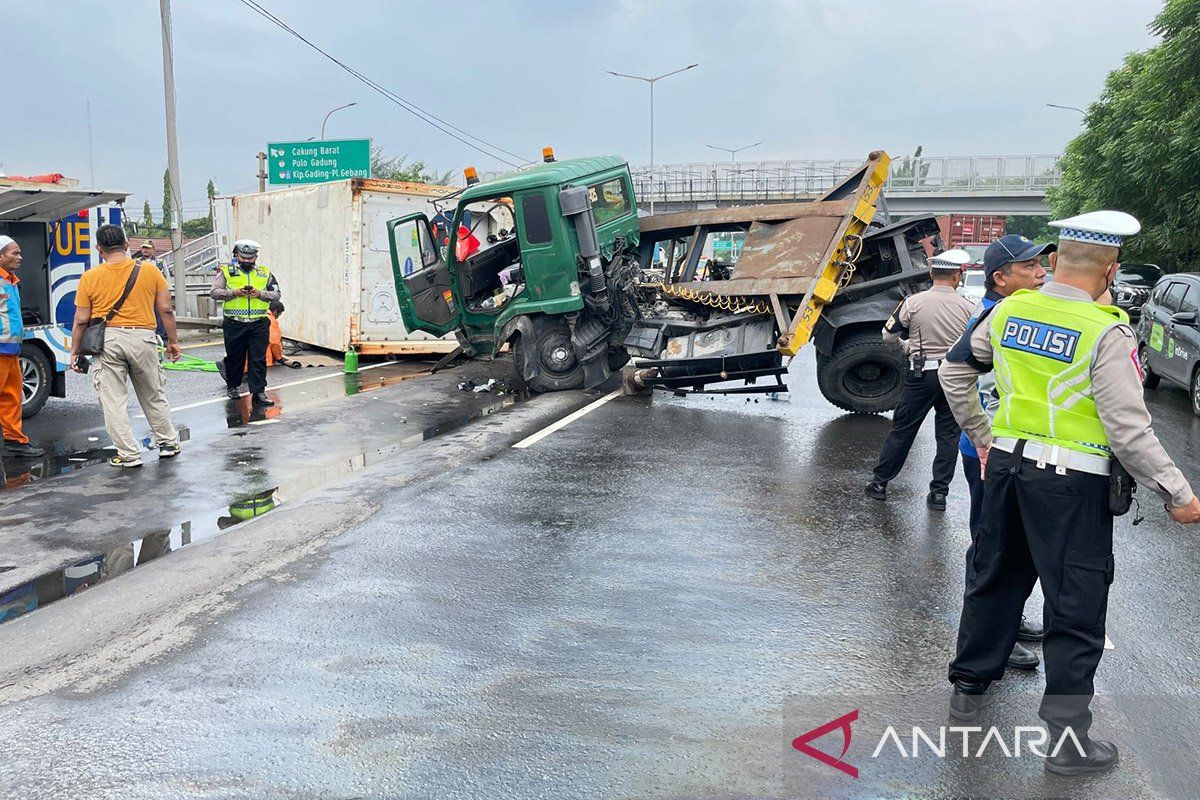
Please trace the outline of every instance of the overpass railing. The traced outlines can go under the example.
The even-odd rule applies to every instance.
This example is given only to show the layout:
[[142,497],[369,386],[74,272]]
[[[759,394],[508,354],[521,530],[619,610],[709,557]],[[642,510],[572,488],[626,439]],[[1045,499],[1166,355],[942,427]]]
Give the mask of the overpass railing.
[[[632,167],[635,192],[639,202],[739,201],[746,202],[793,199],[809,199],[828,190],[862,164],[860,159],[816,160],[656,165],[652,173],[648,167]],[[1060,157],[1056,155],[1023,155],[1019,156],[919,158],[905,157],[892,160],[885,190],[893,196],[940,192],[946,193],[1005,194],[1042,194],[1061,183]]]

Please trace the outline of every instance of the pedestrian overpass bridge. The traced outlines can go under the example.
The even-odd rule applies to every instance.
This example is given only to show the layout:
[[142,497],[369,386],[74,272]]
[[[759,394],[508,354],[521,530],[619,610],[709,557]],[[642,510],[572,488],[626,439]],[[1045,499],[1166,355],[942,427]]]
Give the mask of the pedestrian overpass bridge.
[[[1061,183],[1060,155],[1012,155],[988,157],[908,157],[893,159],[884,193],[888,212],[902,216],[924,214],[1050,215],[1045,192]],[[655,214],[738,205],[813,200],[863,164],[857,159],[716,163],[670,164],[631,168],[639,207],[648,212],[653,201]]]

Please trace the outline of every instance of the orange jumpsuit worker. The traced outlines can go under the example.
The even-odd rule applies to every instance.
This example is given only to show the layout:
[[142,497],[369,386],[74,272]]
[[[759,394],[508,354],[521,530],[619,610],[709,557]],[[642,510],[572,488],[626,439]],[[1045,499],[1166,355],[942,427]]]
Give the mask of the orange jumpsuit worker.
[[[289,365],[282,352],[282,338],[278,318],[284,311],[284,305],[278,301],[272,301],[267,314],[270,324],[268,346],[266,352],[266,366],[270,367],[276,364]],[[247,371],[249,368],[249,357],[247,357]]]
[[23,378],[19,358],[24,332],[21,304],[16,271],[20,269],[22,258],[20,245],[10,237],[0,235],[0,427],[4,442],[3,452],[5,456],[21,458],[35,458],[44,455],[44,450],[30,444],[29,439],[22,431]]

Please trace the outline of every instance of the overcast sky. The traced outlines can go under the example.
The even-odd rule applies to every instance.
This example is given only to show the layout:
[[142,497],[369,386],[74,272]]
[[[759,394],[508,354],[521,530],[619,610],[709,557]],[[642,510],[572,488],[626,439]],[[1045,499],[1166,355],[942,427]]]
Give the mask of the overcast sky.
[[[482,139],[533,159],[547,143],[562,157],[615,153],[638,165],[649,161],[647,85],[609,76],[606,70],[653,76],[696,61],[700,67],[659,83],[656,90],[656,162],[725,160],[705,144],[735,147],[762,140],[740,160],[861,156],[878,147],[900,156],[923,144],[927,155],[1055,154],[1079,131],[1080,115],[1044,107],[1047,102],[1083,107],[1098,96],[1106,74],[1128,53],[1154,44],[1146,27],[1161,5],[1157,0],[967,0],[882,2],[827,0],[442,0],[259,0],[270,10],[321,46],[389,89]],[[505,167],[421,122],[235,0],[174,0],[175,57],[184,206],[188,218],[205,213],[205,184],[212,177],[223,194],[254,190],[257,153],[266,142],[315,137],[327,110],[352,100],[360,104],[331,117],[326,138],[371,138],[388,153],[424,160],[436,170]],[[91,184],[85,103],[91,101],[95,185],[132,192],[131,211],[148,197],[158,218],[166,156],[158,0],[4,0],[7,119],[0,134],[0,164],[8,175],[58,171]]]

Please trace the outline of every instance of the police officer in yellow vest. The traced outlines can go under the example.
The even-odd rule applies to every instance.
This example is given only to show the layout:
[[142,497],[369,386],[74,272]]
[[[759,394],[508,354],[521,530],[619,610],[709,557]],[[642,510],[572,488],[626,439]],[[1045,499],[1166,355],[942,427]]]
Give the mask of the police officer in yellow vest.
[[[1123,311],[1093,302],[1107,290],[1115,274],[1122,238],[1141,230],[1136,218],[1122,212],[1100,211],[1050,223],[1061,229],[1058,252],[1050,256],[1055,279],[1038,291],[1019,290],[979,318],[949,354],[939,373],[948,401],[964,431],[979,450],[985,476],[984,501],[974,557],[975,575],[965,594],[956,654],[948,670],[953,683],[950,716],[967,722],[976,719],[989,701],[988,684],[1002,676],[1006,658],[1016,638],[1024,602],[1039,577],[1045,594],[1043,653],[1047,685],[1039,713],[1050,732],[1046,770],[1070,776],[1112,768],[1119,758],[1114,744],[1089,737],[1094,674],[1103,652],[1108,591],[1114,576],[1110,482],[1127,473],[1163,498],[1173,521],[1200,522],[1200,501],[1154,435],[1144,402],[1134,334]],[[976,375],[994,369],[1000,405],[990,426],[976,391]]]
[[253,405],[272,406],[273,402],[266,396],[266,351],[269,343],[270,325],[267,314],[270,303],[281,299],[281,292],[274,276],[266,266],[256,264],[260,245],[255,241],[243,239],[235,242],[233,247],[234,263],[222,266],[213,279],[210,296],[223,303],[223,333],[226,355],[223,372],[229,398],[237,400],[240,396],[240,386],[249,355],[248,381]]

